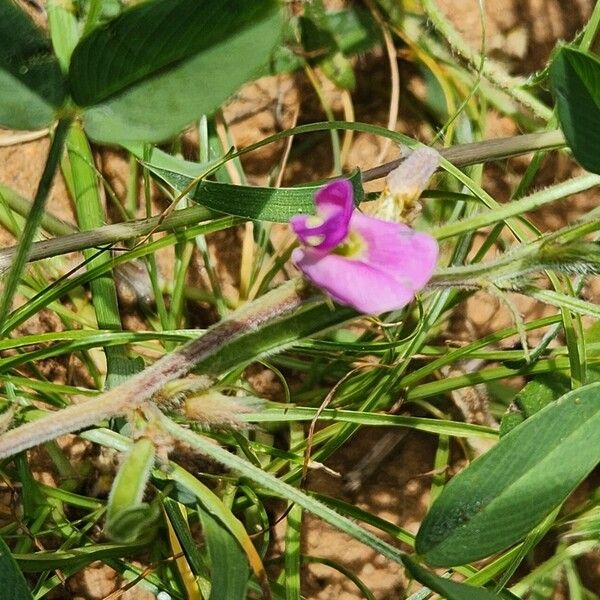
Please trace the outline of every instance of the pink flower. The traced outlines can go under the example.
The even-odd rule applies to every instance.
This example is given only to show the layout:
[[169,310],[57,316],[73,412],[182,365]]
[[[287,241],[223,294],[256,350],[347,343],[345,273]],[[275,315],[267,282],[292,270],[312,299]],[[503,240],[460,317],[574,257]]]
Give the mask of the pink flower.
[[403,224],[389,222],[367,216],[354,209],[352,186],[347,180],[337,180],[323,187],[315,196],[316,216],[296,215],[289,222],[303,245],[292,252],[292,259],[299,269],[315,284],[329,293],[333,299],[366,314],[375,314],[401,308],[411,302],[418,291],[422,289],[433,274],[438,256],[438,247],[435,239],[424,233],[417,232]]

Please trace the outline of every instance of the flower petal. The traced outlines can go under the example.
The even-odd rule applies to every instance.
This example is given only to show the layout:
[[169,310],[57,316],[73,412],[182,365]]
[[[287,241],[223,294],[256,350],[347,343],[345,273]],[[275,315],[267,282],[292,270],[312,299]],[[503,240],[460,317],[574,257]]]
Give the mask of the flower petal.
[[401,308],[410,302],[414,296],[414,289],[409,285],[405,285],[395,277],[369,264],[334,254],[323,254],[310,248],[296,248],[292,254],[292,259],[301,271],[314,283],[328,292],[334,300],[353,307],[364,314],[377,314]]
[[316,193],[315,198],[317,217],[313,217],[305,215],[297,215],[290,220],[290,224],[302,242],[307,245],[323,251],[329,250],[340,244],[348,234],[349,223],[354,206],[353,201],[353,191],[352,186],[348,180],[343,179],[334,181],[325,186]]
[[350,229],[360,235],[366,243],[364,254],[360,256],[360,260],[379,269],[384,271],[404,285],[416,291],[420,290],[430,279],[435,269],[438,256],[438,246],[436,240],[428,234],[417,232],[403,224],[379,220],[355,211],[351,218]]

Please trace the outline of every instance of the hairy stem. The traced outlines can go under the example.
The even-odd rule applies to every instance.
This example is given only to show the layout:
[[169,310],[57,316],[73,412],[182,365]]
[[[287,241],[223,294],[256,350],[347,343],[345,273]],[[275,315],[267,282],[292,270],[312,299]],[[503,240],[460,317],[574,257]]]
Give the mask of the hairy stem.
[[540,119],[547,121],[552,117],[552,109],[547,106],[530,93],[521,87],[522,82],[506,73],[499,64],[484,58],[468,44],[443,14],[434,0],[422,0],[423,7],[429,18],[451,46],[456,51],[478,71],[481,65],[481,74],[488,80],[506,92],[515,100],[527,108]]
[[127,414],[143,406],[168,382],[185,376],[197,365],[208,359],[229,344],[276,320],[289,315],[308,303],[322,300],[321,294],[308,286],[301,279],[294,279],[266,294],[258,300],[246,305],[212,327],[202,336],[183,345],[171,353],[166,355],[144,371],[128,379],[122,384],[92,399],[68,407],[57,414],[53,413],[9,431],[0,436],[0,458],[7,457],[60,436],[98,423],[110,417]]

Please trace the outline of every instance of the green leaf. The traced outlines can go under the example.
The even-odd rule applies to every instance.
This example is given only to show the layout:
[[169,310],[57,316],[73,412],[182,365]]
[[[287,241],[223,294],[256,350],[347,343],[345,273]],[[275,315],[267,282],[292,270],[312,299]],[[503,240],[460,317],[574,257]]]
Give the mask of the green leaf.
[[190,526],[185,516],[183,505],[169,497],[165,497],[162,502],[165,513],[175,533],[192,571],[197,576],[202,574],[205,569],[204,559],[198,548],[198,544],[194,539],[190,530]]
[[306,5],[305,16],[300,17],[299,24],[303,48],[307,56],[315,56],[317,65],[334,84],[344,89],[354,89],[356,82],[351,64],[341,51],[327,18],[323,5],[313,2]]
[[328,29],[332,34],[340,50],[346,55],[365,52],[371,49],[382,41],[381,33],[378,26],[374,20],[370,11],[360,6],[350,6],[343,10],[327,12],[325,16],[328,23]]
[[569,379],[560,373],[554,372],[550,374],[543,374],[528,382],[516,395],[514,400],[517,410],[508,413],[502,418],[500,430],[501,437],[505,435],[524,420],[530,417],[537,412],[570,390]]
[[109,537],[122,543],[132,543],[145,536],[156,520],[158,513],[156,505],[142,502],[145,491],[155,459],[155,448],[153,442],[147,438],[140,438],[133,445],[120,467],[112,487],[108,501],[105,531]]
[[408,557],[405,557],[403,563],[407,570],[417,581],[426,586],[431,590],[440,594],[447,600],[492,600],[500,597],[486,589],[473,587],[466,584],[461,584],[439,576],[423,568],[417,563]]
[[208,548],[211,576],[211,591],[209,600],[244,600],[246,596],[246,591],[249,575],[248,561],[244,552],[232,534],[222,525],[218,519],[199,506],[198,511],[201,522],[204,536]]
[[0,536],[0,582],[2,582],[2,597],[6,600],[31,600],[32,596],[21,572],[8,547]]
[[197,0],[152,0],[129,9],[113,20],[97,28],[77,45],[71,59],[70,74],[72,95],[76,103],[87,108],[83,116],[85,128],[93,139],[106,142],[161,141],[177,133],[182,127],[203,114],[210,114],[242,84],[249,79],[267,62],[269,54],[280,36],[281,22],[277,3],[272,0],[255,1],[207,0],[199,6]]
[[48,0],[47,4],[48,22],[53,48],[63,72],[68,72],[71,55],[79,39],[79,26],[75,12],[75,7],[73,2],[62,0]]
[[600,157],[597,150],[600,143],[600,60],[593,55],[569,46],[563,46],[556,54],[549,70],[552,87],[556,102],[560,124],[566,139],[577,161],[586,169],[594,173],[600,173]]
[[[242,186],[206,180],[202,180],[189,194],[194,201],[212,210],[253,220],[258,220],[287,223],[291,217],[297,214],[314,214],[314,193],[323,186],[324,182],[303,186],[287,188],[277,188]],[[162,168],[155,164],[146,164],[151,171],[168,184],[178,193],[189,187],[194,178],[184,173],[190,173],[192,163],[181,161],[179,172]],[[360,171],[355,170],[347,176],[354,188],[354,201],[358,205],[364,197]]]
[[448,484],[425,517],[416,539],[416,549],[432,566],[452,566],[483,558],[506,548],[523,538],[553,510],[561,504],[574,489],[600,461],[600,444],[598,438],[600,423],[599,383],[594,383],[568,393],[535,414],[500,440],[497,446],[475,461]]
[[[359,6],[350,6],[344,9],[325,13],[323,27],[332,34],[334,43],[345,56],[366,52],[381,43],[381,34],[369,11]],[[294,52],[293,48],[297,43],[298,32],[302,25],[302,17],[290,19],[286,25],[283,36],[285,45],[278,46],[274,51],[270,67],[270,73],[291,72],[302,68],[306,61],[304,57]]]
[[339,51],[319,62],[319,66],[323,72],[334,84],[343,89],[353,91],[356,85],[356,80],[351,62]]
[[0,0],[0,126],[16,129],[39,129],[50,125],[55,118],[55,109],[63,103],[64,89],[63,79],[57,59],[52,53],[49,41],[31,21],[27,15],[10,0]]

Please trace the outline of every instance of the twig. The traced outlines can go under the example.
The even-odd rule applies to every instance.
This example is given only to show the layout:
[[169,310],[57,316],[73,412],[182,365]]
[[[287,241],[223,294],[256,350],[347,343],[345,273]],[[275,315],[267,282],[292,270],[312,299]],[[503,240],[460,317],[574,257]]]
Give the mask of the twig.
[[[563,147],[566,143],[561,130],[550,130],[552,131],[527,134],[517,136],[493,139],[480,142],[458,145],[438,150],[442,157],[456,166],[461,167],[508,158],[540,150],[549,150]],[[398,166],[405,159],[401,158],[362,172],[362,181],[367,182],[382,178]]]

